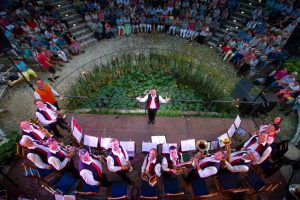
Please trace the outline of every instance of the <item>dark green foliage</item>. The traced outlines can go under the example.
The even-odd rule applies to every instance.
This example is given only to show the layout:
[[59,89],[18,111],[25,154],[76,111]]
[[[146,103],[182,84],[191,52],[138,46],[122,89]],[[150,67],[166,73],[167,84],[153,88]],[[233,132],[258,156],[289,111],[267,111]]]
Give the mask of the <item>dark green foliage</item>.
[[9,141],[1,146],[0,149],[0,165],[8,164],[11,160],[14,155],[15,155],[16,151],[16,142],[20,140],[20,135],[15,131],[16,130],[12,131],[8,134],[7,135],[7,139],[8,137]]
[[294,72],[294,71],[298,72],[298,75],[297,80],[300,80],[300,57],[294,57],[289,59],[282,65],[287,68],[289,72]]
[[[137,96],[143,96],[152,87],[157,87],[160,95],[164,97],[168,96],[172,98],[171,103],[162,106],[160,110],[179,111],[208,111],[211,105],[209,101],[219,99],[230,99],[228,91],[231,91],[234,84],[229,81],[225,83],[219,76],[215,76],[216,71],[208,67],[197,64],[189,57],[178,53],[164,54],[150,51],[148,54],[143,54],[121,55],[117,57],[112,57],[110,62],[104,65],[94,66],[88,73],[82,74],[78,78],[76,82],[70,89],[67,96],[86,96],[87,100],[79,99],[73,99],[68,101],[68,109],[85,108],[94,108],[97,104],[104,108],[127,109],[144,108],[142,104],[137,103],[134,98]],[[213,110],[217,112],[235,112],[236,108],[226,104],[214,104]],[[183,100],[199,100],[196,102],[183,102]]]

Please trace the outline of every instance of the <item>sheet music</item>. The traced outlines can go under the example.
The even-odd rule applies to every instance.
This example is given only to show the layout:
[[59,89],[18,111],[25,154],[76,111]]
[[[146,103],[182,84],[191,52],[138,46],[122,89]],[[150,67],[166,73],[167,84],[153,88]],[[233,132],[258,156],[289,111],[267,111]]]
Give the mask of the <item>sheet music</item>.
[[166,142],[166,136],[164,135],[162,136],[151,136],[151,139],[152,143],[161,144],[167,143]]
[[231,138],[234,134],[236,130],[236,128],[234,124],[232,124],[230,128],[229,128],[227,132],[229,137]]
[[234,123],[236,127],[237,130],[239,128],[241,123],[241,119],[239,115],[238,114],[234,122]]
[[101,147],[107,150],[107,149],[111,148],[110,144],[111,138],[105,138],[101,137],[100,142],[100,147]]
[[76,196],[74,195],[64,195],[64,200],[76,200]]
[[218,147],[219,141],[211,141],[210,144],[210,150],[216,150]]
[[192,151],[196,150],[195,141],[195,139],[190,139],[188,140],[182,140],[181,143],[181,150],[184,151]]
[[230,139],[228,138],[228,134],[226,133],[225,133],[223,134],[217,138],[219,142],[219,146],[221,147],[226,146],[223,144],[223,140],[226,138]]
[[155,143],[147,142],[143,142],[142,145],[142,152],[148,152],[152,149],[155,148],[153,149],[157,149],[157,144]]
[[135,142],[133,141],[120,141],[120,145],[126,150],[129,157],[134,157],[135,153]]
[[78,123],[75,119],[76,118],[72,118],[71,122],[71,126],[72,134],[78,142],[79,143],[81,142],[82,136],[82,129]]
[[174,146],[177,147],[177,143],[166,143],[162,144],[162,153],[165,154],[169,154],[169,148],[170,146]]
[[64,196],[59,194],[55,194],[55,200],[64,200]]
[[88,146],[97,148],[98,146],[98,139],[99,141],[98,137],[86,135],[84,135],[84,145],[87,145]]

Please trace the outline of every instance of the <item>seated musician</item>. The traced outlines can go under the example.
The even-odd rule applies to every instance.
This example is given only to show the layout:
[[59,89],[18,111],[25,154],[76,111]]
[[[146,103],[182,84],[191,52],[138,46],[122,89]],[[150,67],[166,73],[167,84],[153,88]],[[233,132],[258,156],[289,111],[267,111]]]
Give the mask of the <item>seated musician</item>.
[[151,149],[149,152],[149,153],[145,158],[143,162],[142,169],[141,167],[141,172],[142,174],[146,174],[148,177],[149,178],[155,175],[158,177],[162,176],[161,175],[161,165],[159,159],[157,157],[157,150],[155,149]]
[[126,173],[129,172],[129,171],[131,167],[130,166],[129,157],[126,150],[121,146],[120,145],[118,139],[114,138],[112,138],[110,143],[111,147],[111,150],[108,155],[107,160],[107,166],[109,171],[114,172],[122,178],[122,179],[127,181],[129,183],[127,184],[132,184],[132,182],[129,178]]
[[226,167],[230,172],[235,173],[247,172],[249,171],[249,167],[252,162],[252,161],[256,160],[257,156],[259,156],[257,152],[248,151],[238,151],[230,154],[230,161],[224,160]]
[[267,131],[263,131],[258,134],[260,135],[254,135],[248,139],[249,140],[245,142],[243,147],[242,149],[243,151],[248,150],[257,152],[259,156],[252,164],[260,164],[268,158],[272,151],[272,149],[267,142],[268,137],[268,133]]
[[86,149],[81,149],[79,152],[79,157],[80,159],[78,165],[79,173],[82,178],[85,182],[87,184],[93,186],[99,186],[100,184],[104,186],[108,186],[108,181],[107,181],[105,176],[103,173],[102,166],[99,160],[97,160],[91,157],[89,153]]
[[57,141],[55,139],[51,138],[47,140],[47,141],[49,149],[48,156],[47,154],[48,159],[48,163],[53,166],[56,170],[60,171],[64,170],[69,171],[77,178],[80,178],[79,175],[78,171],[75,169],[73,163],[71,159],[75,154],[75,152],[66,152],[60,148]]
[[51,131],[58,137],[62,137],[58,130],[56,126],[58,125],[62,128],[65,129],[69,129],[69,128],[66,122],[58,116],[56,107],[48,103],[45,103],[45,104],[40,100],[38,99],[34,101],[35,106],[37,107],[36,116],[43,126],[46,129],[50,132]]
[[193,160],[193,165],[195,168],[189,172],[187,177],[184,177],[184,179],[187,183],[191,182],[191,180],[199,178],[206,178],[214,175],[217,174],[220,168],[220,165],[221,161],[224,157],[223,152],[221,151],[217,152],[215,154],[209,155],[203,158],[202,159],[198,157]]
[[40,131],[38,127],[36,125],[32,124],[29,121],[23,120],[21,121],[20,121],[19,125],[22,130],[22,138],[25,137],[26,137],[34,141],[39,141],[46,140],[48,139],[44,132]]
[[162,163],[163,177],[166,178],[171,177],[172,175],[177,173],[177,170],[175,169],[178,164],[183,163],[183,161],[182,154],[178,152],[176,147],[174,146],[170,146],[169,149],[169,154],[167,154],[164,158],[163,156]]
[[22,137],[22,138],[19,143],[24,147],[28,149],[26,157],[38,168],[41,169],[50,169],[52,168],[50,164],[49,166],[47,159],[47,155],[49,151],[48,147],[38,142],[34,142],[28,137]]

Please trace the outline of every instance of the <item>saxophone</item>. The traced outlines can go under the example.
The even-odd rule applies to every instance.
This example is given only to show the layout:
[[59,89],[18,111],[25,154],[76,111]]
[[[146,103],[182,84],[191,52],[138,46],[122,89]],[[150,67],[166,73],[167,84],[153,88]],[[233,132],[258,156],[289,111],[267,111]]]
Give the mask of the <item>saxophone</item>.
[[32,120],[34,119],[30,118],[29,122],[32,124],[39,130],[44,134],[45,134],[47,138],[52,138],[54,135],[49,132],[49,131],[40,125],[39,126],[38,119],[36,120]]
[[194,159],[198,159],[202,157],[202,155],[203,157],[202,152],[198,152],[195,156],[191,157],[189,161],[177,164],[174,169],[176,170],[176,173],[174,174],[179,175],[183,173],[186,172],[187,168],[192,167],[193,167],[193,161]]
[[141,179],[145,181],[146,182],[148,182],[150,186],[154,187],[157,183],[159,179],[160,178],[156,175],[151,176],[150,174],[146,172],[142,172],[141,175]]

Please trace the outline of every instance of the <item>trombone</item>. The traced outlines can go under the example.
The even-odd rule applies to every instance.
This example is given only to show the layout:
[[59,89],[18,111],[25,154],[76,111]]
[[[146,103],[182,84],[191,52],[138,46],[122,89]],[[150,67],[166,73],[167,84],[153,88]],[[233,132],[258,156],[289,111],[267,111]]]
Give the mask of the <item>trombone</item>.
[[38,119],[36,120],[32,120],[34,119],[30,118],[29,122],[32,124],[39,130],[46,135],[47,138],[51,138],[55,135],[52,134],[46,129],[40,125],[39,126]]

